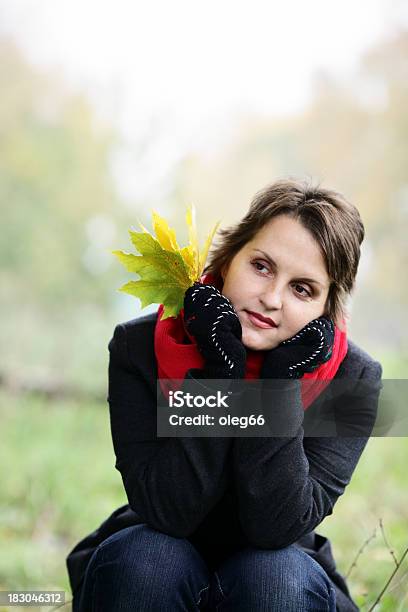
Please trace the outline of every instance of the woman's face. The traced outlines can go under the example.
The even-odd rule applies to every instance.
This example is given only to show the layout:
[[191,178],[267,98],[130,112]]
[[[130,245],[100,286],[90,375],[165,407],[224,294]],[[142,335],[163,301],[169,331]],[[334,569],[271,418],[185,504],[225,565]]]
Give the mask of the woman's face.
[[[310,321],[324,314],[330,283],[324,259],[319,246],[309,231],[298,221],[284,214],[271,219],[234,257],[230,263],[222,272],[224,282],[222,293],[230,299],[238,315],[242,328],[242,342],[246,348],[254,350],[269,350],[294,335]],[[255,322],[260,320],[250,316],[251,312],[272,320],[275,326],[268,325],[261,327]]]

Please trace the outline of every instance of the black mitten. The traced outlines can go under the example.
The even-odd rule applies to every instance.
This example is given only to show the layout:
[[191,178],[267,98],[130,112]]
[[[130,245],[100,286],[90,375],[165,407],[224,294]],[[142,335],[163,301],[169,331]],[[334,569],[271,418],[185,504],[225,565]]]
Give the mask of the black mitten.
[[271,378],[278,379],[294,379],[301,378],[304,373],[312,372],[331,358],[335,331],[334,322],[325,315],[313,320],[300,330],[297,334],[281,343],[275,348],[266,353],[261,369],[261,379]]
[[197,282],[186,290],[184,298],[184,324],[187,330],[196,340],[198,349],[205,359],[204,377],[217,379],[226,378],[241,378],[245,377],[246,361],[246,350],[242,342],[242,329],[241,324],[230,300],[222,294],[213,286]]

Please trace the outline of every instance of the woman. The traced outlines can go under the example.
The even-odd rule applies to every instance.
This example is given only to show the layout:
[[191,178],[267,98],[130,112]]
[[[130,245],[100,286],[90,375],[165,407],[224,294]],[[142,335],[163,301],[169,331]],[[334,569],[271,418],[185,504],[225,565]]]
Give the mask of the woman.
[[[236,226],[221,231],[221,241],[213,250],[203,278],[185,292],[184,307],[178,318],[159,321],[163,306],[155,313],[118,325],[109,346],[109,403],[116,467],[121,473],[129,504],[116,510],[102,525],[74,548],[67,560],[76,611],[157,610],[312,611],[357,610],[342,576],[337,571],[328,540],[314,532],[346,488],[375,424],[382,366],[346,337],[346,299],[354,287],[364,229],[357,209],[339,193],[294,180],[279,180],[255,195],[247,214]],[[290,435],[263,437],[185,437],[161,438],[156,435],[156,380],[179,379],[202,393],[212,388],[204,379],[261,379],[266,399],[278,421],[290,423]],[[313,433],[318,413],[333,433]]]

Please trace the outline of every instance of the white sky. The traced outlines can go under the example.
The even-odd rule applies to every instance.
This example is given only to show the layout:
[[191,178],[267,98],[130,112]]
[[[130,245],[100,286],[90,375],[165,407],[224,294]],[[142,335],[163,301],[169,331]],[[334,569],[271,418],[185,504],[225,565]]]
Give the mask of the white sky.
[[[190,0],[80,0],[1,0],[2,11],[0,31],[12,33],[26,51],[31,63],[57,70],[70,82],[86,91],[101,114],[116,121],[128,144],[116,162],[124,195],[140,197],[151,193],[154,185],[164,185],[173,165],[188,152],[194,149],[209,153],[223,142],[234,127],[236,112],[248,110],[264,114],[289,114],[297,112],[306,104],[312,93],[312,76],[320,68],[340,77],[353,71],[364,51],[398,24],[405,3],[389,0],[343,0],[337,3],[326,0],[295,1],[291,0],[208,0],[201,2]],[[138,145],[148,147],[136,170],[133,152]]]

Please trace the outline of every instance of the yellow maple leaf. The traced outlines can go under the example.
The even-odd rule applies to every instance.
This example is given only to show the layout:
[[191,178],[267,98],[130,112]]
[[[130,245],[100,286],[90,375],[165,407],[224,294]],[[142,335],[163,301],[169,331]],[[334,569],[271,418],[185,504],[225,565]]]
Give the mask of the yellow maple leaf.
[[162,319],[178,315],[183,306],[185,290],[200,279],[214,235],[218,228],[219,222],[215,226],[206,239],[204,249],[200,252],[198,240],[194,206],[190,205],[187,210],[186,221],[188,228],[189,244],[181,248],[179,247],[174,230],[170,228],[167,221],[154,211],[152,214],[155,237],[139,222],[143,232],[129,231],[132,243],[141,255],[136,255],[119,250],[111,251],[130,272],[138,274],[141,278],[135,281],[131,281],[122,286],[119,290],[131,294],[140,299],[142,308],[152,304],[163,304],[164,308]]
[[159,215],[153,210],[153,228],[156,234],[158,240],[163,249],[168,250],[175,251],[179,251],[180,249],[177,243],[175,232],[174,230],[170,228],[166,220]]

